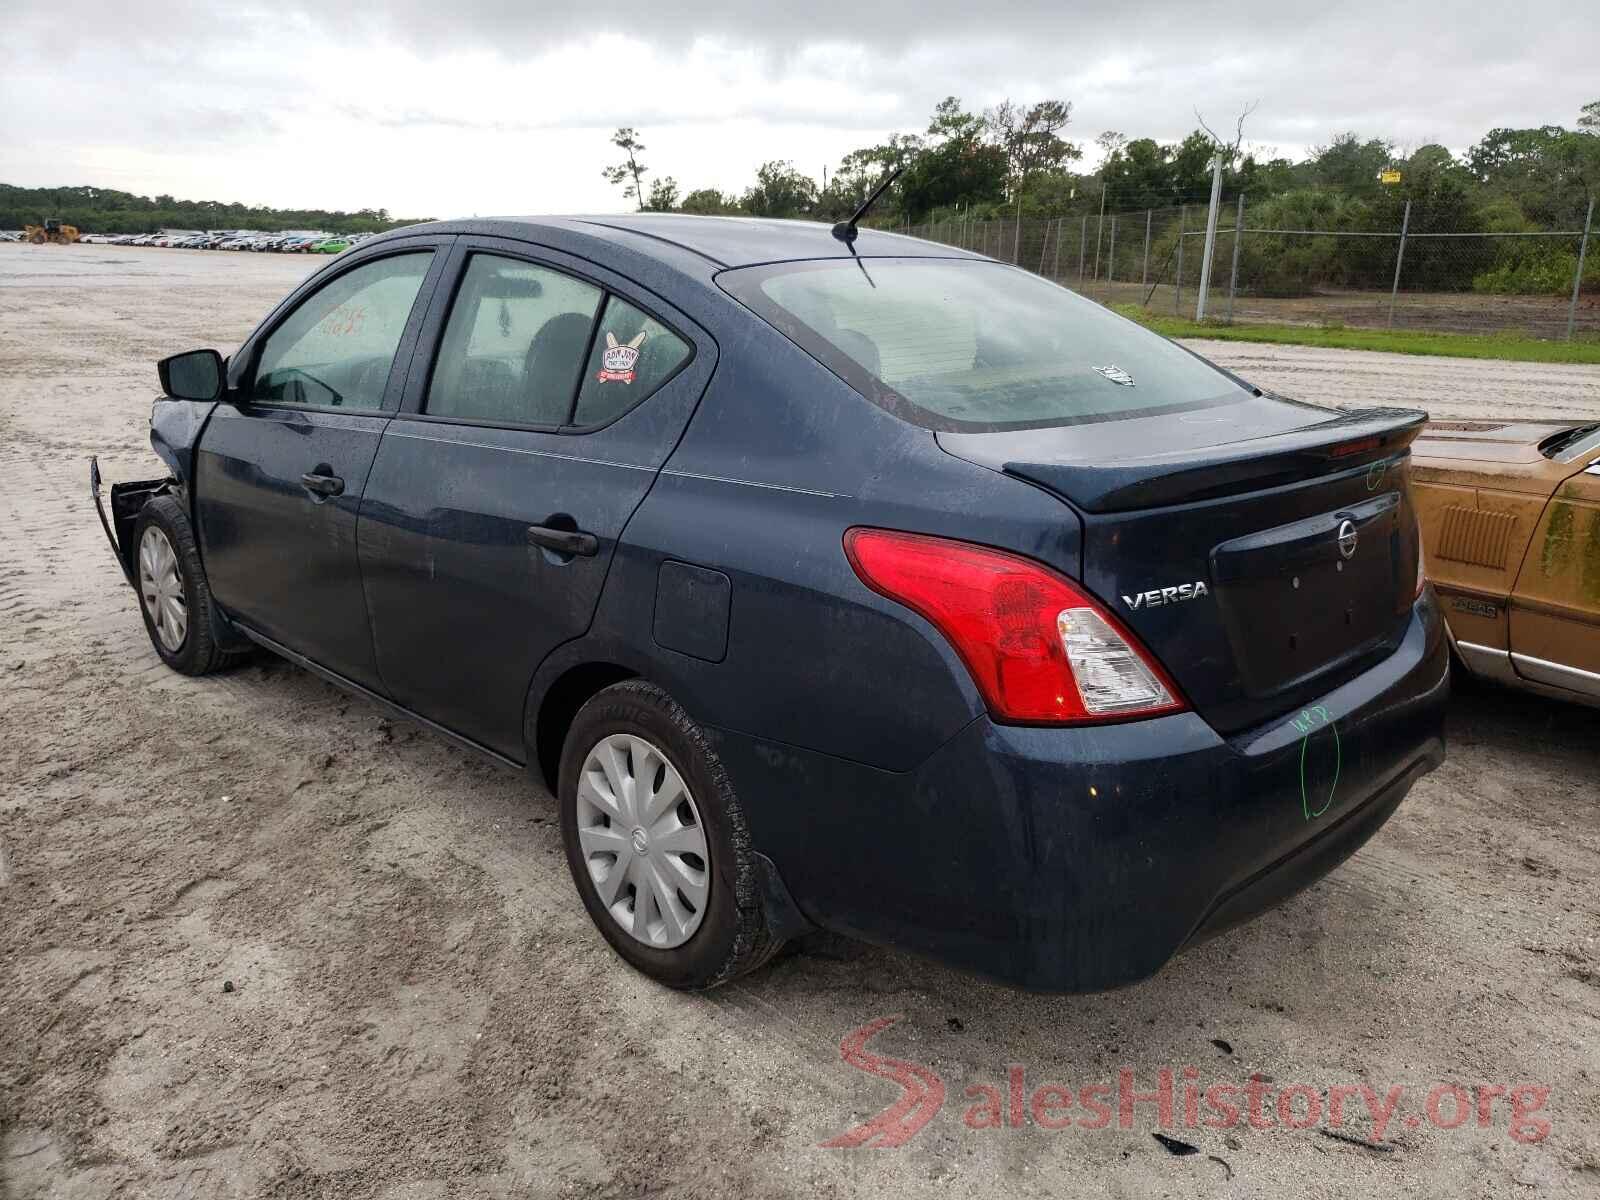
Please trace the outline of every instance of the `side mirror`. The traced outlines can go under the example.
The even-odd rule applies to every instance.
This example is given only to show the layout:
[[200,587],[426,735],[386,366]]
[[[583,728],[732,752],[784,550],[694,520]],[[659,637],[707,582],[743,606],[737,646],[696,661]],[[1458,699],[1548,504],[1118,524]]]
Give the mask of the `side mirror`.
[[220,398],[224,390],[224,359],[215,349],[203,349],[183,353],[161,360],[157,367],[163,393],[174,399],[197,401],[212,401]]

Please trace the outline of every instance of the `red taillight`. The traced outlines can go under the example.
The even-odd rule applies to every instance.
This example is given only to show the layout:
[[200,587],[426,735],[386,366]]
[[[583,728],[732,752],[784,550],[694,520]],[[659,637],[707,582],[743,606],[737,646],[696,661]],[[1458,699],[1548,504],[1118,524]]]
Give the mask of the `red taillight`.
[[1173,682],[1099,602],[1066,579],[1036,563],[1013,554],[944,538],[856,527],[845,534],[845,552],[858,576],[873,590],[916,611],[939,629],[962,657],[993,715],[1008,722],[1065,723],[1127,719],[1177,711],[1185,707]]

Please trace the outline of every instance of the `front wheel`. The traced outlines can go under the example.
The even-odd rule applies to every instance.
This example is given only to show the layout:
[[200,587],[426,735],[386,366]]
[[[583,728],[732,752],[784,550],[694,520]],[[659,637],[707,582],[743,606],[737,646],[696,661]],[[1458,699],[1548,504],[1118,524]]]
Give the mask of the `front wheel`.
[[648,683],[633,679],[598,692],[579,712],[566,738],[559,773],[559,802],[564,845],[571,872],[588,914],[615,951],[633,966],[659,982],[675,988],[701,989],[715,986],[762,965],[778,947],[767,928],[757,872],[743,811],[727,776],[701,729],[668,694]]
[[221,649],[216,642],[213,605],[189,519],[175,498],[167,494],[155,496],[143,506],[134,527],[135,583],[146,628],[158,656],[171,668],[186,675],[205,675],[226,666],[237,656]]

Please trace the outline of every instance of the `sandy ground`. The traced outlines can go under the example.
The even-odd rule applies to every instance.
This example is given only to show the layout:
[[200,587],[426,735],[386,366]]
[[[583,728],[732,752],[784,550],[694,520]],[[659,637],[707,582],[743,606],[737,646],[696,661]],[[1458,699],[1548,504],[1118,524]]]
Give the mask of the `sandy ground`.
[[[613,958],[570,890],[550,796],[280,662],[263,659],[228,675],[190,681],[160,666],[104,542],[87,495],[85,458],[97,451],[111,480],[158,474],[145,437],[155,357],[197,344],[229,348],[313,263],[304,259],[118,248],[0,247],[0,1104],[0,1196],[365,1196],[392,1197],[993,1195],[1238,1196],[1596,1194],[1600,1189],[1600,764],[1594,712],[1489,690],[1462,691],[1453,702],[1450,757],[1369,846],[1326,880],[1272,913],[1182,957],[1151,981],[1113,994],[1071,998],[1019,994],[891,952],[817,936],[758,975],[704,996],[657,989]],[[1154,1106],[1138,1105],[1129,1128],[1045,1130],[1023,1109],[1019,1127],[969,1128],[962,1113],[1021,1065],[1026,1086],[1115,1084],[1123,1066],[1150,1092],[1164,1067],[1212,1084],[1405,1086],[1379,1150],[1304,1129],[1183,1127],[1181,1090],[1172,1134],[1200,1151],[1180,1158],[1158,1144]],[[1455,414],[1600,413],[1600,372],[1228,345],[1218,355],[1266,385],[1314,400],[1423,403]],[[887,1016],[870,1049],[927,1068],[944,1083],[944,1107],[903,1146],[844,1149],[819,1146],[897,1099],[898,1086],[841,1061],[841,1038]],[[1490,1097],[1489,1126],[1434,1127],[1425,1100],[1433,1085],[1548,1086],[1547,1137],[1513,1139],[1506,1099]],[[1343,1127],[1359,1141],[1373,1124],[1355,1101]]]
[[1186,341],[1187,345],[1259,385],[1290,397],[1345,407],[1390,406],[1422,408],[1438,419],[1482,418],[1561,419],[1576,417],[1600,420],[1600,367],[1589,365],[1541,364],[1203,340]]

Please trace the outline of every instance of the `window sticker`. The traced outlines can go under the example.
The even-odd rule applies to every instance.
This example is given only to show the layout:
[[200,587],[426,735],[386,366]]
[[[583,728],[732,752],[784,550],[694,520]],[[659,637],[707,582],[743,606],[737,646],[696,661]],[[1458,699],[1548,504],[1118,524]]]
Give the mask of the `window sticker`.
[[603,365],[596,377],[598,382],[603,383],[615,381],[630,385],[637,375],[635,370],[640,354],[640,349],[647,335],[643,330],[627,343],[619,345],[614,334],[608,330],[606,334],[606,348],[603,355]]
[[1130,387],[1135,386],[1135,380],[1129,373],[1113,364],[1105,366],[1098,366],[1091,368],[1096,372],[1111,382],[1121,386]]

